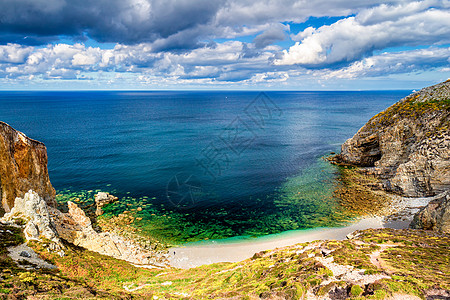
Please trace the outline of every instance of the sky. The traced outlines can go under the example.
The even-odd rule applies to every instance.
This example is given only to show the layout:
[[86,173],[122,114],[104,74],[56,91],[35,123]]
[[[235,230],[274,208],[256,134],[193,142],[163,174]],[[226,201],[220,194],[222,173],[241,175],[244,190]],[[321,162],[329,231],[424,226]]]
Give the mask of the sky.
[[450,0],[403,1],[343,0],[94,0],[0,0],[0,90],[291,90],[353,90],[418,89],[450,78]]

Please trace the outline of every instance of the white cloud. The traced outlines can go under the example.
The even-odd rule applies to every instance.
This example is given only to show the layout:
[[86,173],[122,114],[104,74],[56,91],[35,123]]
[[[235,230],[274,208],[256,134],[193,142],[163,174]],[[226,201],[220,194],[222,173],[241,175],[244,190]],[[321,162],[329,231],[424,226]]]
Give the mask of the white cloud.
[[295,41],[300,41],[312,35],[316,32],[316,29],[313,27],[307,27],[307,28],[302,31],[301,31],[295,35],[292,34],[291,37],[292,40]]
[[[111,21],[117,22],[108,27],[106,22],[92,25],[91,31],[109,38],[125,33],[136,35],[124,38],[138,43],[117,44],[111,49],[103,49],[78,43],[73,45],[61,43],[37,47],[29,47],[11,43],[0,46],[0,77],[10,80],[16,78],[37,81],[63,79],[103,80],[107,83],[126,81],[140,82],[144,84],[173,83],[223,84],[236,82],[250,84],[295,82],[299,76],[328,79],[373,77],[435,69],[441,73],[448,69],[449,49],[442,46],[450,42],[450,1],[427,0],[423,1],[345,1],[267,0],[254,2],[249,0],[226,0],[217,8],[206,8],[199,23],[188,19],[189,14],[199,16],[190,6],[191,2],[180,0],[181,9],[170,0],[166,10],[163,2],[140,0],[111,1],[115,7],[111,13],[118,13]],[[275,46],[275,42],[287,38],[290,27],[288,22],[303,22],[311,16],[348,16],[332,24],[318,28],[310,27],[289,37],[295,44],[282,52],[281,43]],[[157,36],[142,40],[139,36],[146,33],[136,27],[140,24],[155,26],[148,35],[158,32]],[[65,0],[53,0],[48,14],[63,9]],[[184,24],[175,24],[168,19],[180,15],[184,17],[178,20]],[[197,0],[193,2],[207,5],[207,0]],[[109,30],[121,27],[118,32],[109,34]],[[373,55],[384,50],[395,51],[399,51]],[[125,4],[127,10],[115,11]],[[20,2],[33,2],[29,0],[16,0]],[[418,50],[413,47],[428,48]]]
[[215,25],[227,26],[248,25],[283,21],[301,23],[305,21],[312,16],[316,17],[329,16],[345,16],[356,13],[363,9],[384,3],[389,4],[402,3],[406,2],[401,0],[379,1],[369,0],[363,1],[353,0],[336,0],[332,1],[326,0],[317,0],[313,1],[307,0],[264,0],[260,1],[248,0],[230,0],[218,10],[214,22]]
[[100,57],[101,59],[100,49],[98,48],[88,48],[87,50],[82,53],[78,53],[74,55],[71,62],[73,66],[85,66],[94,65],[99,62]]
[[437,68],[448,69],[450,65],[449,56],[450,58],[450,48],[430,48],[428,49],[423,49],[390,53],[385,53],[367,58],[353,63],[349,66],[341,69],[331,71],[327,70],[323,71],[316,71],[315,75],[326,79],[337,78],[348,78],[371,77],[384,76],[382,75],[390,74],[417,72]]
[[[364,10],[355,17],[348,17],[328,26],[323,26],[312,32],[309,28],[306,33],[299,34],[304,39],[283,52],[283,57],[274,62],[278,65],[291,65],[296,64],[310,66],[324,66],[330,64],[356,61],[367,55],[371,55],[372,51],[388,47],[403,46],[412,46],[450,43],[450,10],[430,8],[417,2],[391,7],[384,5],[374,8]],[[384,15],[385,11],[394,11],[389,16]],[[378,19],[382,20],[378,23],[374,22]],[[416,13],[410,14],[413,9]]]
[[15,44],[9,44],[1,46],[0,47],[0,63],[23,63],[29,54],[33,51],[33,47],[23,47],[19,45]]
[[[273,55],[271,51],[259,52],[255,56],[245,57],[245,52],[248,48],[244,47],[244,43],[237,41],[230,41],[208,47],[198,48],[186,53],[153,53],[151,45],[146,43],[132,46],[118,45],[111,49],[102,49],[95,47],[87,47],[81,44],[70,45],[64,44],[50,45],[44,48],[34,48],[15,45],[0,46],[0,53],[9,53],[3,56],[9,59],[0,62],[0,75],[6,76],[10,78],[28,75],[40,76],[44,79],[65,79],[86,78],[85,73],[101,71],[110,72],[123,72],[139,74],[150,74],[161,77],[172,76],[186,79],[213,78],[220,80],[229,78],[234,80],[238,78],[242,80],[248,79],[256,72],[266,71],[271,68],[268,62],[269,58]],[[20,59],[21,63],[12,65],[10,53],[24,53]],[[277,51],[278,47],[272,50]]]

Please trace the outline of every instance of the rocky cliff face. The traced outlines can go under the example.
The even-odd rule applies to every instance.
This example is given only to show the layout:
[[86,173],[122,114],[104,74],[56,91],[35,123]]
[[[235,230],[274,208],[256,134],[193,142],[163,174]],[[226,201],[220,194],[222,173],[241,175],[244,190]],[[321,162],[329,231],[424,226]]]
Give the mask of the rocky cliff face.
[[45,144],[31,139],[24,134],[14,129],[6,123],[0,122],[0,188],[1,202],[0,217],[5,212],[9,212],[13,206],[16,197],[24,197],[25,193],[31,189],[37,192],[50,206],[56,206],[55,197],[55,191],[50,182],[47,167],[47,154]]
[[372,118],[351,138],[342,145],[341,152],[335,159],[339,162],[362,167],[363,171],[374,175],[380,179],[383,190],[410,197],[433,196],[450,188],[450,80],[447,81],[421,90],[408,96]]
[[[96,232],[92,226],[91,221],[76,204],[68,201],[69,213],[63,213],[56,208],[55,193],[48,176],[46,147],[43,143],[30,139],[22,133],[15,130],[6,123],[0,122],[0,160],[1,182],[0,189],[3,209],[1,221],[14,223],[19,219],[24,221],[24,234],[27,240],[46,240],[51,242],[48,249],[64,255],[64,248],[62,240],[98,253],[125,260],[135,264],[157,266],[161,267],[167,264],[167,254],[162,252],[153,252],[142,248],[134,242],[113,233],[105,232]],[[106,193],[100,193],[96,196],[97,212],[101,214],[103,206],[118,199]]]
[[412,228],[419,229],[432,230],[450,234],[450,190],[442,194],[436,199],[430,202],[428,205],[415,215],[413,220],[410,226]]

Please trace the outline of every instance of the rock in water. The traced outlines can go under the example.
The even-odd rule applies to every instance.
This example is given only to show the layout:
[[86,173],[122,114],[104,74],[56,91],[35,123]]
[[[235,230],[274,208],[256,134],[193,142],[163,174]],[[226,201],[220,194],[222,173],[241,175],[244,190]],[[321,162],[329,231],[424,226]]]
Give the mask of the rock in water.
[[97,207],[96,211],[96,215],[98,216],[103,214],[104,213],[102,209],[102,207],[108,204],[118,200],[118,197],[116,197],[105,192],[99,192],[99,193],[95,195],[95,202]]
[[2,205],[0,211],[0,216],[6,212],[10,212],[14,204],[16,197],[22,197],[31,189],[41,196],[51,206],[56,206],[55,197],[55,191],[50,182],[47,167],[47,152],[44,144],[29,138],[24,134],[14,129],[4,122],[0,122],[0,192]]
[[443,193],[441,197],[432,201],[423,209],[415,215],[413,220],[410,226],[412,228],[419,229],[432,230],[450,234],[450,192],[446,191],[448,192]]
[[64,255],[63,246],[61,239],[73,244],[101,254],[110,256],[136,264],[144,265],[165,266],[167,262],[166,254],[152,252],[142,248],[138,244],[131,240],[126,239],[116,234],[107,232],[97,232],[93,229],[91,221],[86,215],[84,211],[71,201],[68,201],[68,213],[64,213],[53,207],[48,206],[46,202],[34,191],[30,190],[23,198],[17,197],[13,208],[10,213],[6,213],[0,220],[9,222],[19,217],[26,221],[24,233],[27,240],[43,240],[42,238],[54,242],[49,245],[49,250],[58,252],[62,256]]
[[78,207],[75,203],[68,201],[68,205],[69,209],[68,213],[63,213],[56,209],[52,209],[53,214],[52,217],[59,237],[75,245],[101,254],[110,256],[136,264],[143,265],[165,266],[167,259],[162,253],[153,253],[142,248],[134,242],[113,233],[107,232],[96,232],[93,228],[90,220],[82,209]]
[[374,175],[380,179],[384,190],[409,197],[419,197],[436,195],[450,188],[450,138],[449,134],[450,122],[450,79],[445,82],[425,88],[418,92],[411,94],[372,118],[351,138],[342,145],[341,153],[334,158],[339,162],[364,167],[364,171]]

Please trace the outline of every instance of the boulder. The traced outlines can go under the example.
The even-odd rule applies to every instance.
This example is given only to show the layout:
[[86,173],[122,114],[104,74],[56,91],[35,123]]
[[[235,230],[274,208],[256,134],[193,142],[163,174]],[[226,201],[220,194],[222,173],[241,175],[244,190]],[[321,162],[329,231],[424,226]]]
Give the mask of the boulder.
[[63,213],[56,209],[52,209],[55,227],[59,237],[70,243],[101,254],[128,261],[135,264],[164,266],[164,262],[166,259],[163,254],[157,254],[144,249],[132,241],[124,238],[116,234],[108,232],[97,232],[93,229],[91,221],[86,215],[85,212],[74,203],[69,201],[68,204],[69,209],[68,213]]
[[97,207],[96,210],[96,215],[98,216],[103,214],[104,212],[102,208],[104,206],[108,204],[118,200],[118,197],[116,197],[108,193],[104,192],[100,192],[95,195],[95,202]]
[[49,250],[58,252],[62,256],[64,255],[63,246],[61,239],[70,243],[101,254],[128,261],[134,264],[145,265],[151,265],[163,267],[168,263],[166,254],[153,252],[143,248],[133,241],[125,238],[114,233],[106,232],[98,232],[94,230],[90,219],[86,216],[85,212],[74,203],[70,201],[68,203],[68,212],[64,213],[54,207],[48,206],[46,201],[35,192],[31,190],[25,194],[23,198],[17,197],[14,206],[10,212],[5,214],[0,220],[3,222],[13,222],[18,218],[25,220],[24,231],[25,237],[29,240],[52,241],[49,245]]
[[0,194],[1,200],[0,217],[6,212],[10,212],[15,202],[16,197],[23,197],[30,189],[34,191],[46,201],[51,206],[56,206],[55,197],[55,191],[50,182],[47,167],[47,152],[44,144],[29,138],[24,134],[14,129],[4,122],[0,122]]
[[450,234],[450,192],[447,191],[435,199],[428,203],[428,205],[416,214],[410,226],[411,228],[418,229],[431,230]]

